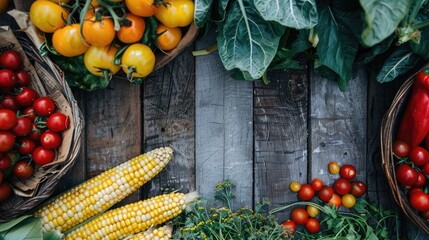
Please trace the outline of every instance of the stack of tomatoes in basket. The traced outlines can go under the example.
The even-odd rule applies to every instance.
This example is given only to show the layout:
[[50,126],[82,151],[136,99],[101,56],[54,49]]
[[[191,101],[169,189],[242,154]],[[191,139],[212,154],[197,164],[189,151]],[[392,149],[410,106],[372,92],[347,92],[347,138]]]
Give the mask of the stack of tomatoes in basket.
[[396,178],[398,182],[405,190],[411,207],[420,212],[425,219],[429,219],[429,199],[427,179],[429,175],[429,112],[429,74],[425,71],[421,71],[415,77],[411,94],[403,114],[395,140],[393,144],[393,152],[396,158],[395,171]]
[[27,71],[21,68],[23,60],[19,53],[13,50],[6,50],[0,56],[0,169],[0,202],[6,200],[11,194],[11,188],[7,179],[16,178],[24,180],[32,177],[37,167],[51,163],[55,158],[56,150],[60,147],[62,140],[61,132],[65,131],[69,126],[70,122],[68,116],[58,111],[55,101],[51,98],[47,96],[41,96],[30,86],[31,78]]

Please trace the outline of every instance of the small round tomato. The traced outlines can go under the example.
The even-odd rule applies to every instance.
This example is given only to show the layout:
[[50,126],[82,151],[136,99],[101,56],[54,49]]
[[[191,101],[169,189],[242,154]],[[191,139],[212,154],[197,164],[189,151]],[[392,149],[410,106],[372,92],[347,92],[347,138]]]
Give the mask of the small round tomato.
[[36,142],[31,139],[27,137],[24,137],[26,138],[22,138],[19,142],[20,142],[20,144],[18,148],[18,152],[22,155],[27,155],[32,153],[33,151],[37,146]]
[[404,158],[404,157],[408,156],[409,152],[410,149],[408,144],[404,141],[400,140],[398,140],[393,143],[393,152],[396,156],[400,158]]
[[31,120],[27,118],[23,117],[17,119],[17,124],[13,129],[12,127],[12,132],[17,136],[25,136],[29,134],[31,132],[32,128],[32,124],[33,124]]
[[412,191],[414,192],[410,192],[408,197],[409,197],[410,206],[417,210],[422,212],[427,211],[429,210],[429,195],[421,191]]
[[311,183],[312,188],[316,191],[320,191],[323,187],[323,181],[319,178],[315,178]]
[[135,15],[131,13],[127,13],[126,15],[126,19],[121,27],[117,33],[117,36],[120,41],[127,44],[135,43],[139,41],[140,41],[143,36],[146,26],[143,18],[139,16]]
[[15,99],[16,99],[20,106],[24,107],[29,106],[31,106],[38,97],[38,96],[37,92],[33,89],[28,87],[22,87],[19,94],[17,95],[16,95]]
[[25,87],[29,86],[31,82],[31,78],[30,74],[26,71],[22,69],[16,72],[17,82],[19,83],[17,83],[19,87]]
[[285,230],[289,231],[290,234],[293,234],[296,230],[296,223],[291,220],[288,220],[284,222],[283,221],[282,225],[285,229]]
[[332,174],[338,174],[340,170],[340,164],[339,166],[338,162],[333,161],[335,162],[330,162],[328,165],[329,172]]
[[[84,64],[88,71],[92,74],[98,76],[110,75],[114,75],[120,70],[120,66],[114,65],[114,59],[117,52],[117,48],[113,46],[100,47],[94,46],[90,46],[84,55]],[[107,74],[103,73],[107,71]]]
[[29,119],[33,122],[35,120],[36,116],[36,114],[33,107],[31,106],[24,108],[23,113],[23,115],[22,116]]
[[355,196],[354,196],[351,194],[346,194],[341,197],[341,202],[344,207],[348,208],[352,208],[356,204],[356,200]]
[[2,171],[6,170],[10,167],[12,162],[10,158],[7,154],[4,154],[0,159],[0,170]]
[[333,185],[334,191],[336,193],[340,195],[341,196],[349,193],[350,192],[352,187],[350,181],[344,178],[340,178],[336,180]]
[[301,225],[305,224],[308,220],[308,215],[307,211],[303,208],[299,207],[295,208],[294,208],[291,213],[291,220],[296,223],[296,224]]
[[6,94],[2,99],[1,98],[0,105],[3,106],[3,108],[11,110],[15,112],[17,112],[20,108],[20,107],[14,96],[10,94]]
[[45,165],[49,163],[53,162],[54,158],[55,158],[55,154],[53,150],[45,148],[41,146],[40,146],[36,148],[35,148],[32,154],[32,157],[35,163],[41,166]]
[[301,188],[301,184],[299,182],[295,181],[294,181],[290,183],[289,187],[292,192],[298,192]]
[[34,167],[26,162],[22,161],[18,161],[14,166],[13,171],[14,175],[21,179],[27,179],[31,177],[33,175],[34,171]]
[[91,45],[101,47],[109,46],[115,38],[116,34],[114,27],[114,24],[112,19],[104,17],[100,20],[96,20],[96,17],[93,17],[87,20],[84,20],[82,27],[82,35],[85,41]]
[[333,194],[334,194],[334,191],[332,187],[328,186],[323,186],[323,187],[318,193],[318,198],[323,201],[326,202],[327,202],[331,199]]
[[128,47],[125,51],[121,58],[122,68],[125,73],[127,73],[128,78],[142,78],[147,76],[153,71],[155,64],[155,56],[151,49],[147,45],[136,43]]
[[357,176],[355,175],[357,174],[356,169],[353,165],[348,164],[341,166],[340,171],[340,176],[343,178],[348,179],[352,179]]
[[158,10],[158,9],[155,4],[155,0],[125,0],[125,3],[129,11],[134,14],[138,16],[145,17],[149,17],[155,15]]
[[15,112],[11,111],[13,110],[5,109],[0,109],[0,130],[7,130],[11,129],[16,126],[17,122],[17,118]]
[[341,198],[338,194],[334,193],[331,198],[328,202],[329,207],[330,206],[335,205],[338,209],[341,205],[342,201],[341,202]]
[[413,148],[410,152],[408,157],[411,162],[418,166],[422,166],[429,162],[429,152],[425,149],[421,147],[418,146],[418,147]]
[[307,205],[307,209],[306,207],[307,212],[310,217],[316,217],[319,213],[319,209],[311,205]]
[[366,186],[363,182],[359,181],[354,181],[352,182],[351,183],[351,189],[350,193],[356,197],[360,197],[364,195],[366,192]]
[[43,133],[40,139],[40,142],[42,146],[48,149],[54,149],[58,148],[61,144],[62,140],[61,136],[57,133],[49,131],[47,131]]
[[180,28],[181,27],[168,27],[162,24],[158,24],[156,32],[158,36],[157,41],[159,48],[166,51],[174,49],[179,43],[181,41],[182,37],[182,32]]
[[315,191],[314,190],[310,184],[305,184],[301,185],[301,188],[298,193],[298,198],[305,201],[311,200],[314,196],[315,195]]
[[417,171],[408,165],[404,164],[401,165],[396,167],[395,173],[397,180],[402,186],[406,187],[410,187],[414,185],[417,180],[418,176],[418,175]]
[[20,69],[22,64],[22,58],[20,54],[17,51],[13,50],[7,50],[0,54],[0,65],[7,69],[9,69],[15,71]]
[[56,30],[61,28],[65,26],[69,14],[66,10],[59,5],[49,1],[45,0],[39,0],[33,2],[30,8],[30,18],[34,25],[42,31],[48,33],[52,33]]
[[59,4],[65,4],[70,2],[70,0],[49,0],[49,1]]
[[158,5],[158,10],[155,16],[160,22],[169,27],[184,27],[189,25],[194,19],[194,2],[191,0],[166,0],[166,4]]
[[15,141],[15,135],[12,133],[8,131],[0,131],[0,152],[9,152],[14,147]]
[[30,133],[28,136],[31,140],[36,141],[36,142],[40,140],[41,135],[44,131],[43,130],[38,128],[37,125],[33,123],[31,132]]
[[309,218],[305,225],[305,228],[309,233],[314,234],[318,233],[320,230],[320,222],[315,218]]
[[12,194],[12,190],[9,184],[5,182],[4,182],[0,184],[0,202],[2,202],[8,199]]
[[64,131],[69,128],[70,124],[70,121],[67,115],[64,114],[59,112],[55,112],[57,113],[53,113],[47,120],[47,122],[46,124],[48,129],[53,132],[60,132]]
[[37,115],[44,116],[46,117],[52,114],[56,109],[56,105],[52,98],[48,97],[41,97],[37,99],[36,99],[34,103],[33,104],[34,111],[35,111]]
[[78,56],[86,52],[89,46],[82,37],[80,30],[80,24],[74,24],[68,25],[62,28],[55,31],[52,37],[52,44],[54,48],[57,52],[63,56],[67,57],[71,57]]
[[423,174],[425,175],[429,175],[429,163],[428,163],[424,165],[421,170],[422,170]]
[[7,88],[7,89],[15,87],[17,85],[18,81],[16,74],[16,73],[8,69],[0,69],[0,88]]
[[424,218],[422,219],[429,220],[429,210],[427,211],[421,212],[421,216]]
[[425,185],[426,181],[426,178],[424,174],[420,172],[418,172],[418,175],[417,180],[413,186],[413,187],[418,188],[419,188]]

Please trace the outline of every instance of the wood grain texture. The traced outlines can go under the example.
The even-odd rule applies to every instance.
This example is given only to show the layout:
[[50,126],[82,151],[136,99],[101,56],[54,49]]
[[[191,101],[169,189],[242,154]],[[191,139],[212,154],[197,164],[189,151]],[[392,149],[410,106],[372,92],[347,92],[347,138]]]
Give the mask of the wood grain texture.
[[[307,89],[308,85],[306,71],[304,70],[291,72],[287,71],[278,72],[268,75],[270,82],[267,86],[260,81],[255,81],[254,94],[254,125],[255,159],[255,201],[260,201],[264,198],[268,198],[272,204],[272,207],[278,207],[297,200],[296,193],[291,192],[288,185],[293,181],[306,182],[307,178]],[[279,220],[282,221],[289,218],[289,210],[278,214]]]
[[[236,185],[235,191],[237,196],[234,207],[253,206],[253,169],[252,106],[253,97],[252,92],[253,87],[251,82],[243,81],[237,81],[231,78],[224,68],[217,52],[210,55],[197,57],[196,72],[196,109],[196,175],[197,189],[201,195],[208,199],[213,199],[215,184],[228,179]],[[197,44],[197,49],[204,49],[214,43],[214,36],[209,36]]]
[[309,175],[309,181],[315,178],[321,178],[326,185],[330,185],[340,176],[329,174],[328,163],[332,161],[337,161],[340,165],[351,164],[355,166],[357,170],[357,175],[356,179],[362,181],[366,181],[366,137],[367,127],[366,123],[367,103],[367,79],[365,71],[359,71],[349,82],[348,91],[341,92],[336,82],[311,74],[310,97],[310,110],[309,155],[310,162]]
[[[141,152],[141,111],[140,88],[134,84],[122,79],[113,79],[107,89],[86,93],[86,113],[85,117],[86,125],[86,160],[87,178],[90,178],[102,172],[118,165],[140,154]],[[139,199],[139,193],[135,192],[124,200],[119,205],[126,203],[133,202]]]
[[171,146],[175,151],[173,159],[168,165],[165,171],[162,172],[145,187],[144,196],[151,196],[157,195],[162,191],[168,192],[174,189],[186,192],[195,190],[195,145],[194,141],[195,95],[194,59],[191,53],[193,47],[189,47],[187,50],[161,69],[153,73],[144,83],[144,91],[143,112],[144,116],[143,147],[146,151],[163,146]]

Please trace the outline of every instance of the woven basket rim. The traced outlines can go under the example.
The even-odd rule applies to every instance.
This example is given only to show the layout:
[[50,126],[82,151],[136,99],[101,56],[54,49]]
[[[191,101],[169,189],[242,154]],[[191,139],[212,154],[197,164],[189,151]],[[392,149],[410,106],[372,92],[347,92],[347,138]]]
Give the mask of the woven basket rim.
[[[57,170],[54,174],[40,183],[35,196],[14,202],[12,206],[6,210],[0,209],[0,222],[4,222],[23,215],[32,213],[38,205],[52,195],[60,179],[73,167],[80,152],[82,133],[84,122],[83,114],[81,112],[70,88],[66,81],[62,78],[55,77],[60,87],[61,92],[71,107],[72,116],[75,126],[73,132],[73,137],[67,160],[61,164],[57,164],[51,168]],[[62,76],[60,70],[49,58],[41,56],[38,51],[28,37],[21,33],[21,35],[15,34],[30,61],[35,61],[41,64],[52,74]]]
[[392,151],[394,127],[399,119],[401,111],[405,106],[406,100],[410,93],[414,82],[414,76],[422,70],[429,68],[429,62],[407,79],[405,81],[401,86],[395,96],[389,108],[383,118],[381,125],[380,137],[382,165],[392,194],[396,202],[409,220],[411,221],[427,234],[429,234],[429,225],[410,205],[407,196],[401,188],[396,180],[395,169],[395,158]]

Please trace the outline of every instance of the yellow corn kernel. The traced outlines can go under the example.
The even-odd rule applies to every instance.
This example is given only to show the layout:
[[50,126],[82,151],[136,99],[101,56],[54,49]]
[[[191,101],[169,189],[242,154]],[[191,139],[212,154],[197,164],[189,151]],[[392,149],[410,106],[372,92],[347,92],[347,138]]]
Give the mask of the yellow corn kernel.
[[126,239],[129,240],[167,240],[172,238],[172,234],[173,228],[169,225],[165,225],[165,226],[158,228],[151,228],[144,232],[143,232],[136,234],[129,238]]
[[[55,198],[52,202],[38,210],[35,215],[41,217],[44,231],[58,230],[63,232],[79,224],[98,213],[106,210],[132,193],[157,174],[160,170],[164,168],[172,158],[173,152],[172,148],[168,147],[156,149],[136,157],[104,172],[75,187]],[[154,164],[155,162],[159,167],[159,171],[144,171],[143,174],[137,173],[144,169],[147,164]],[[140,181],[136,183],[133,178],[129,176],[130,171],[135,168],[134,177],[138,177]],[[65,222],[56,220],[59,217],[63,217],[64,212],[68,218]]]
[[[92,220],[81,226],[66,236],[65,240],[76,240],[83,239],[84,232],[90,235],[92,240],[101,239],[107,236],[112,236],[116,234],[117,238],[114,239],[122,239],[126,237],[146,230],[154,226],[162,224],[169,220],[170,220],[179,215],[186,207],[190,203],[198,198],[198,195],[195,191],[187,194],[179,193],[173,193],[161,195],[142,201],[135,202],[106,212],[98,216]],[[120,225],[123,223],[115,221],[110,223],[109,225],[101,226],[100,222],[106,222],[106,219],[114,219],[115,217],[126,216],[130,212],[138,213],[134,216],[130,215],[130,219],[125,219],[136,224],[131,225]],[[164,207],[164,211],[159,211],[156,213],[147,207],[159,203],[159,208]],[[175,200],[181,204],[172,204]],[[102,233],[101,235],[97,235],[96,233]]]

